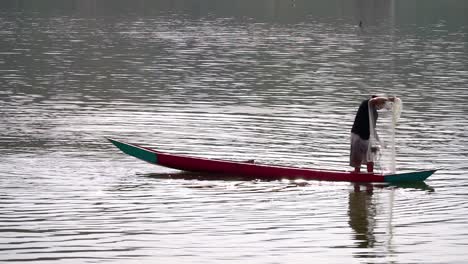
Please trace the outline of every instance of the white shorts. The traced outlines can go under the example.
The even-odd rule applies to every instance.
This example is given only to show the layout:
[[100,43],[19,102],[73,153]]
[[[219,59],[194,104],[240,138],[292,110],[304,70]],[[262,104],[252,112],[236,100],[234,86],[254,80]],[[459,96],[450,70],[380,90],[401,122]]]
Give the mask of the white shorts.
[[367,163],[368,155],[367,155],[369,144],[369,140],[365,140],[363,139],[358,135],[354,133],[351,133],[351,138],[350,159],[350,166],[355,167],[359,167],[363,164]]

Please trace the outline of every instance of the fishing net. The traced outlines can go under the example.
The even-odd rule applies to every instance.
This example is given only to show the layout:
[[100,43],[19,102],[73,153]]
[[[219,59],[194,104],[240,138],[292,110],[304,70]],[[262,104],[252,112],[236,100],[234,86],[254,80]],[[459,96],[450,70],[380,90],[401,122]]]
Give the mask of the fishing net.
[[396,152],[395,133],[396,125],[401,114],[402,108],[402,101],[398,98],[396,96],[394,102],[388,101],[385,104],[381,109],[376,109],[369,105],[370,133],[368,154],[367,159],[368,162],[373,161],[377,169],[384,173],[396,173]]

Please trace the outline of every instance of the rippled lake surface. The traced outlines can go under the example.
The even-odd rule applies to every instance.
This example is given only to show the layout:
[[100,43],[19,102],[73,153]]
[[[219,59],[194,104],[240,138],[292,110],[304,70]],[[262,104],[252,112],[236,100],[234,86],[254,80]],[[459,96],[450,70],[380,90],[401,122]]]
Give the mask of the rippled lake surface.
[[[69,263],[368,263],[466,263],[468,242],[467,206],[468,166],[467,102],[468,98],[468,1],[396,0],[272,1],[195,1],[22,1],[6,0],[0,3],[0,262]],[[148,164],[123,154],[105,140],[107,136],[141,144],[167,152],[236,160],[254,159],[263,163],[330,169],[348,169],[349,134],[359,102],[373,93],[395,94],[402,98],[404,106],[397,132],[397,170],[441,169],[423,184],[404,186],[356,187],[349,183],[306,181],[238,181],[226,178],[207,180]]]

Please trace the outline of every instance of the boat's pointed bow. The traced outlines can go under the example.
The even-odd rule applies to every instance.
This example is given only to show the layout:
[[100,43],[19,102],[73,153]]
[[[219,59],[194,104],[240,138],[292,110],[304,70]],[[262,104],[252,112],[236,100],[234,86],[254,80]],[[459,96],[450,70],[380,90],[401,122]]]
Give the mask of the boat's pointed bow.
[[148,149],[143,148],[136,145],[123,142],[110,138],[105,138],[109,141],[123,152],[129,155],[148,162],[155,164],[157,163],[157,153]]

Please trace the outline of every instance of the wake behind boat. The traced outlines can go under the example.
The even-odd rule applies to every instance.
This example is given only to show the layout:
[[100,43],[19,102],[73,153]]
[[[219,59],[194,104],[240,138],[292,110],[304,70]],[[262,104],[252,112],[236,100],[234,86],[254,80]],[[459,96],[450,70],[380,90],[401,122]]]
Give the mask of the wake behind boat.
[[332,170],[324,170],[271,165],[232,161],[217,159],[212,159],[165,153],[146,147],[135,144],[119,141],[114,139],[108,138],[109,141],[122,151],[127,154],[150,163],[173,169],[184,171],[210,174],[240,176],[247,179],[261,179],[265,180],[296,179],[330,181],[363,182],[385,182],[389,183],[412,182],[423,182],[437,170],[428,170],[403,173],[388,174],[368,173],[360,173]]

